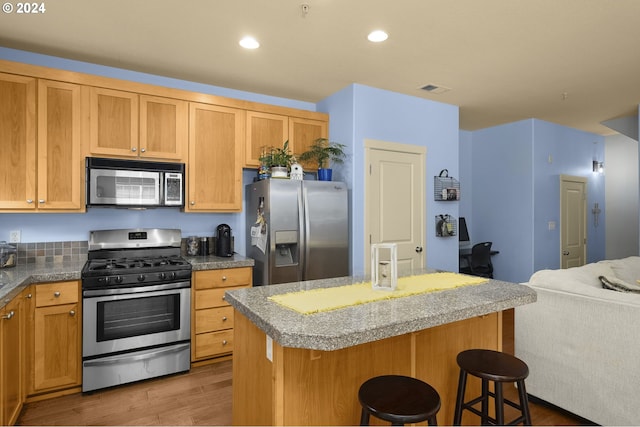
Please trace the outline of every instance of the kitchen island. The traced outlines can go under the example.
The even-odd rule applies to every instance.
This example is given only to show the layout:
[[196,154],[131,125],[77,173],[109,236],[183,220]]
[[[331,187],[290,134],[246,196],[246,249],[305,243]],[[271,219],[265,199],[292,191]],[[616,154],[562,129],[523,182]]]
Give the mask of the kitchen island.
[[[424,380],[436,388],[442,399],[442,406],[438,416],[439,425],[452,424],[458,373],[455,359],[458,352],[470,348],[502,349],[502,311],[536,301],[536,293],[527,286],[493,280],[480,284],[363,304],[315,314],[304,315],[269,300],[269,296],[320,288],[335,287],[360,282],[361,278],[344,277],[340,278],[240,289],[226,293],[226,299],[234,308],[233,425],[358,425],[360,413],[357,392],[362,382],[374,376],[388,374],[408,375]],[[469,380],[468,395],[479,392],[480,384]],[[434,272],[423,270],[412,274],[419,275]]]

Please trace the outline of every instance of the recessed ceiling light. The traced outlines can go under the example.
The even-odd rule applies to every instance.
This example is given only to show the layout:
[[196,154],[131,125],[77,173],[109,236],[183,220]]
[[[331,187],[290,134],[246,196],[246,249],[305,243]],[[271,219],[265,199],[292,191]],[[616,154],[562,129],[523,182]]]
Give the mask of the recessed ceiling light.
[[243,48],[250,49],[257,49],[260,45],[258,41],[254,38],[249,36],[245,36],[247,37],[242,38],[239,43]]
[[368,36],[368,40],[372,42],[381,42],[385,41],[388,37],[387,33],[381,30],[376,30],[371,32]]

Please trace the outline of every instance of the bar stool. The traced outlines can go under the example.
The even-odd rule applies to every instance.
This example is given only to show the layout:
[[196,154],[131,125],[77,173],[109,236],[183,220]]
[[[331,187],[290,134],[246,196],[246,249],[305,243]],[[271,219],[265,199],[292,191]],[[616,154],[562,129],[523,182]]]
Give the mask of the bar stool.
[[[462,411],[465,409],[481,417],[481,425],[505,425],[504,418],[504,408],[505,404],[520,410],[521,415],[507,424],[515,425],[521,422],[525,425],[531,425],[531,420],[524,380],[529,374],[528,366],[522,360],[502,352],[480,349],[465,350],[457,355],[457,361],[460,371],[453,425],[460,425],[462,417]],[[480,378],[482,382],[482,395],[465,403],[464,398],[468,374]],[[519,396],[519,405],[504,398],[502,384],[506,382],[516,383]],[[489,404],[489,397],[493,397],[495,405],[495,418],[490,417],[488,412]],[[489,391],[489,381],[494,382],[494,392]],[[481,412],[472,406],[481,401]]]
[[428,425],[437,426],[436,415],[440,408],[441,404],[440,396],[434,388],[425,382],[411,377],[395,375],[386,375],[372,378],[362,384],[358,393],[359,400],[362,407],[360,426],[369,425],[370,415],[389,422],[393,425],[401,425],[428,421]]

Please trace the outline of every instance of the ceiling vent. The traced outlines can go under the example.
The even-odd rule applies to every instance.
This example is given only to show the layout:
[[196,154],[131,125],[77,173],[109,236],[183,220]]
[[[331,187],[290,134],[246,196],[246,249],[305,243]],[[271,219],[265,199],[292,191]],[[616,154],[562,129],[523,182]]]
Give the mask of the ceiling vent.
[[446,87],[433,84],[428,84],[422,87],[421,88],[421,89],[434,94],[439,94],[444,93],[451,90],[451,89]]

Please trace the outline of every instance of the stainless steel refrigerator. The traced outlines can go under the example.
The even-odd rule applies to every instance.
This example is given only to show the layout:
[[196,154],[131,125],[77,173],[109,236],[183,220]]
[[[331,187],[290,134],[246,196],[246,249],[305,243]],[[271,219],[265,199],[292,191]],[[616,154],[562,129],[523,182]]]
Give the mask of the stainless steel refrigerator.
[[341,182],[311,181],[301,181],[282,179],[269,179],[252,183],[246,186],[247,220],[247,256],[255,260],[253,279],[254,286],[345,276],[349,274],[349,247],[348,196],[346,184]]

